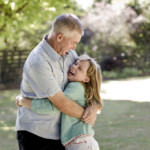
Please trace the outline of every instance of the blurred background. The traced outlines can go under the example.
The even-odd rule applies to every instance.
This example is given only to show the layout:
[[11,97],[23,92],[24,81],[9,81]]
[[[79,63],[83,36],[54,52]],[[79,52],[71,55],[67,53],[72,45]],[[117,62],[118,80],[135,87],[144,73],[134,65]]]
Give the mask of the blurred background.
[[23,65],[29,53],[42,39],[49,31],[53,22],[55,17],[62,13],[74,13],[79,17],[85,29],[85,33],[77,47],[76,50],[79,55],[85,53],[96,59],[102,68],[103,80],[101,95],[104,101],[104,106],[100,116],[99,114],[94,128],[96,132],[95,136],[102,150],[148,150],[150,146],[150,112],[150,96],[149,92],[150,86],[150,0],[63,0],[59,1],[55,0],[0,0],[0,145],[3,150],[14,150],[18,149],[14,130],[16,114],[15,98],[20,92],[19,88],[22,76],[22,71]]

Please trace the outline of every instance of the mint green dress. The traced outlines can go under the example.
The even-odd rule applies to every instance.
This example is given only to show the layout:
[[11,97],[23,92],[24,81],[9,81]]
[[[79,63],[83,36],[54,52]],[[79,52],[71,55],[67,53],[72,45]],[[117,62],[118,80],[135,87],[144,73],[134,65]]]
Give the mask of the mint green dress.
[[[82,135],[94,135],[94,131],[90,125],[83,122],[79,119],[72,117],[63,113],[62,112],[61,121],[61,141],[63,145],[66,145],[76,137]],[[83,85],[79,82],[70,82],[66,87],[64,91],[64,94],[70,99],[71,99],[83,107],[87,106],[86,105],[85,91]],[[59,111],[50,101],[49,99],[33,99],[31,105],[31,110],[34,112],[42,114],[50,114],[55,113]]]

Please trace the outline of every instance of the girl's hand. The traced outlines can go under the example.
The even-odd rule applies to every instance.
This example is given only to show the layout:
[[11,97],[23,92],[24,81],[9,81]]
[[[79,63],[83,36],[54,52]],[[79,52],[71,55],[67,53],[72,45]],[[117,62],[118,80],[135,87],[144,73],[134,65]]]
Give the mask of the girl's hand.
[[29,108],[30,110],[31,106],[32,99],[22,97],[22,95],[18,95],[16,98],[16,106],[19,107],[23,106]]
[[16,107],[21,107],[22,106],[22,102],[21,102],[23,97],[22,97],[20,93],[16,98]]

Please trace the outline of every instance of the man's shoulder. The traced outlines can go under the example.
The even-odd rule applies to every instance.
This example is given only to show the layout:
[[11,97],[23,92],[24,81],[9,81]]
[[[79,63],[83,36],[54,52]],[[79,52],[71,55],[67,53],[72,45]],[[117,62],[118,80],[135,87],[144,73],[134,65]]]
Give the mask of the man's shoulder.
[[44,50],[42,46],[40,44],[36,46],[30,53],[26,61],[27,64],[28,62],[31,67],[32,65],[37,64],[42,65],[42,63],[43,63],[49,58],[47,58]]

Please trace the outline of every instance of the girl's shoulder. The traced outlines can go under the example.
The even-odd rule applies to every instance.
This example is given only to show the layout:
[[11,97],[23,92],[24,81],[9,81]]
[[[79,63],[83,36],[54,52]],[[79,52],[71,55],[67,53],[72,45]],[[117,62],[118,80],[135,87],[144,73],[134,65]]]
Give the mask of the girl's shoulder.
[[84,88],[82,84],[83,83],[77,82],[69,82],[67,86],[67,87],[76,89],[77,90],[84,90]]
[[64,92],[66,96],[74,100],[80,99],[78,98],[84,99],[84,93],[85,93],[83,85],[79,82],[72,82],[68,83],[68,85],[66,87]]

